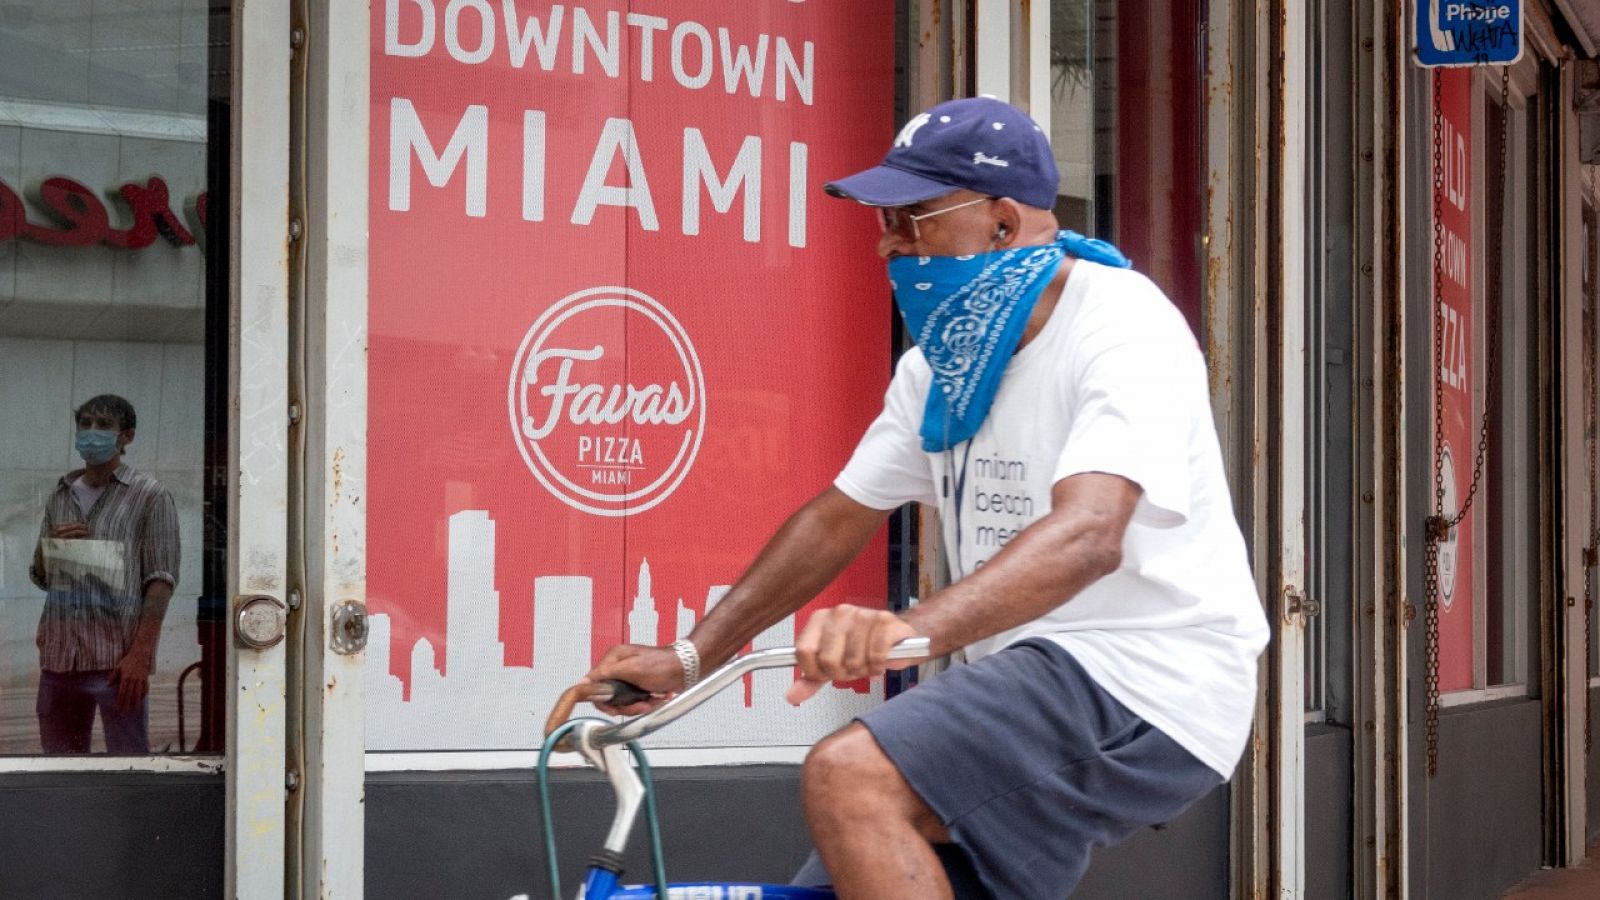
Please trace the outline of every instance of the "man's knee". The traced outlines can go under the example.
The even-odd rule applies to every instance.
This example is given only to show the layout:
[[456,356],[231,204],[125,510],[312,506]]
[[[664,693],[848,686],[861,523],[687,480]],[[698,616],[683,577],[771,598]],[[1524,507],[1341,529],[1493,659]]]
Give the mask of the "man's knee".
[[825,821],[836,823],[850,819],[889,815],[911,823],[930,840],[948,839],[938,818],[910,786],[867,729],[859,723],[853,723],[816,744],[807,756],[802,771],[802,791],[807,816],[814,822]]
[[807,755],[802,772],[803,786],[808,802],[815,800],[825,801],[837,796],[850,794],[860,791],[875,792],[884,788],[887,774],[899,778],[893,765],[866,729],[858,723],[853,723],[817,743]]

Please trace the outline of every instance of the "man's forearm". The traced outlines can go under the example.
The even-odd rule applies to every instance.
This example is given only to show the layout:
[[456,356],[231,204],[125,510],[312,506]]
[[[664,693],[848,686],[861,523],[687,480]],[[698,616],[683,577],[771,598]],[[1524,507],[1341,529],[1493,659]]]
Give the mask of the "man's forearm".
[[172,593],[172,586],[163,581],[152,581],[146,585],[140,614],[130,652],[138,652],[153,660],[159,643],[161,628]]
[[1065,602],[1120,565],[1122,537],[1140,492],[1136,487],[1115,476],[1089,475],[1066,480],[1053,491],[1053,512],[1026,527],[1008,545],[974,573],[930,597],[904,615],[907,621],[920,633],[932,639],[933,654],[941,655],[1036,619]]
[[803,606],[831,582],[855,559],[889,514],[864,507],[832,487],[802,507],[777,532],[730,591],[689,636],[699,652],[705,671],[726,661],[762,631]]

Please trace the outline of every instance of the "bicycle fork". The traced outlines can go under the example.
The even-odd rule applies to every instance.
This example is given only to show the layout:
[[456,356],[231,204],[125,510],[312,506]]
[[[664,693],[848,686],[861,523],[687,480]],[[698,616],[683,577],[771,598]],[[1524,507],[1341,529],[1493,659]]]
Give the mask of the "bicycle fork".
[[629,760],[630,751],[625,744],[614,744],[597,748],[591,739],[593,730],[603,726],[598,722],[586,722],[578,726],[575,742],[580,753],[590,764],[605,774],[614,792],[616,807],[611,827],[601,850],[589,861],[580,900],[606,900],[618,891],[623,867],[622,856],[644,797],[643,784]]

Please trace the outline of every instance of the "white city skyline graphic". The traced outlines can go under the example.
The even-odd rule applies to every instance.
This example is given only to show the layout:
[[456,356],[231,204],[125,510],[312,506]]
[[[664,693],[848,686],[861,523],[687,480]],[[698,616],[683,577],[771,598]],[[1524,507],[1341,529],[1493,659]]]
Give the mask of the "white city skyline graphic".
[[[543,721],[561,693],[590,666],[594,613],[593,578],[570,574],[534,576],[527,587],[533,615],[533,666],[507,666],[500,636],[500,591],[494,583],[496,523],[485,510],[465,510],[449,516],[446,628],[441,648],[424,636],[411,647],[411,692],[406,700],[401,680],[391,672],[391,619],[383,613],[371,615],[367,656],[367,747],[375,751],[531,749],[540,745]],[[869,694],[830,686],[796,709],[783,698],[793,678],[791,669],[755,672],[748,707],[743,685],[734,685],[644,743],[654,747],[714,747],[808,745],[882,701],[882,680],[873,680]],[[640,559],[635,593],[627,616],[627,640],[632,643],[657,644],[658,626],[664,614],[675,619],[674,638],[686,636],[696,623],[696,614],[680,597],[671,603],[653,597],[648,557]],[[755,639],[754,648],[788,646],[795,640],[795,619],[791,615]],[[709,586],[704,609],[709,613],[730,587]],[[591,708],[579,706],[578,714],[597,714]]]

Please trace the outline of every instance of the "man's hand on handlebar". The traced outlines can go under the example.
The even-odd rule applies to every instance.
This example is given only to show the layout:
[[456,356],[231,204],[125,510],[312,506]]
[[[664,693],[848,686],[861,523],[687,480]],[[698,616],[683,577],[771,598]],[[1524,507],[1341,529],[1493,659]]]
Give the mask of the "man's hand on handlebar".
[[595,706],[605,713],[615,715],[638,715],[660,706],[672,693],[682,690],[684,673],[679,658],[671,649],[638,645],[626,644],[613,647],[582,681],[594,683],[609,679],[622,680],[651,692],[652,697],[649,701],[618,707],[596,701]]
[[877,676],[889,669],[903,669],[919,663],[916,659],[892,661],[888,659],[890,649],[902,639],[919,635],[918,631],[904,619],[887,611],[842,604],[813,613],[795,644],[798,668],[801,678],[790,687],[786,697],[791,704],[798,705],[813,696],[826,684],[833,681],[848,681]]

